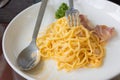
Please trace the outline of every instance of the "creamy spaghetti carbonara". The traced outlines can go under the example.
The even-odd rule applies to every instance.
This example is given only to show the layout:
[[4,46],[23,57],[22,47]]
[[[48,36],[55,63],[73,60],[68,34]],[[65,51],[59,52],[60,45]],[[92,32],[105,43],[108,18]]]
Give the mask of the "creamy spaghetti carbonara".
[[64,17],[60,19],[59,19],[55,22],[49,25],[49,26],[46,31],[43,35],[38,37],[37,40],[37,45],[40,51],[41,56],[46,59],[46,58],[50,58],[55,60],[57,63],[58,69],[64,69],[68,71],[69,71],[80,68],[87,67],[97,67],[101,66],[102,63],[105,55],[105,52],[104,45],[101,44],[99,38],[94,33],[93,35],[93,31],[90,31],[88,30],[82,25],[75,27],[69,27],[69,26],[65,17]]

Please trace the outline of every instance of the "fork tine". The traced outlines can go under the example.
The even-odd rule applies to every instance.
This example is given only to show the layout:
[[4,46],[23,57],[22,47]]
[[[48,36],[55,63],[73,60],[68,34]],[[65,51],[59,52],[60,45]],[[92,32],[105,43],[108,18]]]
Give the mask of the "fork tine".
[[72,25],[73,27],[77,25],[75,24],[76,22],[75,23],[76,18],[75,20],[76,17],[73,11],[72,16]]
[[66,14],[67,21],[70,27],[70,20],[69,11],[67,9],[65,16]]
[[70,26],[71,24],[71,16],[69,15],[67,15],[67,21],[70,27],[72,26]]
[[70,13],[69,17],[71,18],[69,19],[70,21],[69,20],[70,26],[71,28],[73,25],[73,20],[72,13]]
[[77,20],[76,23],[78,27],[80,24],[79,12],[76,13],[77,18],[76,18]]
[[76,12],[75,15],[75,25],[78,26],[78,16]]

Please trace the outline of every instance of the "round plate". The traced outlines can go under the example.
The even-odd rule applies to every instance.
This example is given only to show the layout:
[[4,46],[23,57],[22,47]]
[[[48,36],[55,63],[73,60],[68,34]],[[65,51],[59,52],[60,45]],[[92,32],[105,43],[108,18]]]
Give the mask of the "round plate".
[[[105,57],[103,65],[99,68],[95,68],[83,69],[83,68],[76,70],[70,71],[72,72],[67,72],[63,70],[58,71],[57,68],[56,62],[52,60],[43,61],[33,70],[26,72],[21,71],[16,64],[16,59],[19,53],[30,43],[32,35],[37,17],[38,11],[41,3],[36,4],[26,9],[19,14],[11,21],[6,30],[4,34],[2,46],[3,46],[3,50],[4,54],[5,57],[10,66],[19,74],[25,78],[29,80],[35,79],[42,80],[102,80],[109,79],[118,74],[119,74],[120,70],[120,63],[119,65],[120,57],[120,48],[119,50],[120,44],[119,46],[120,40],[120,6],[117,5],[111,2],[104,0],[96,0],[92,1],[88,0],[75,0],[74,2],[75,8],[79,10],[81,14],[82,13],[85,14],[93,24],[97,25],[98,24],[104,24],[115,28],[117,32],[117,35],[110,41],[109,42],[106,47],[106,57]],[[44,17],[42,23],[40,30],[40,31],[44,31],[44,30],[46,27],[48,25],[54,21],[55,21],[54,14],[58,7],[62,2],[66,2],[66,4],[68,0],[49,0]]]

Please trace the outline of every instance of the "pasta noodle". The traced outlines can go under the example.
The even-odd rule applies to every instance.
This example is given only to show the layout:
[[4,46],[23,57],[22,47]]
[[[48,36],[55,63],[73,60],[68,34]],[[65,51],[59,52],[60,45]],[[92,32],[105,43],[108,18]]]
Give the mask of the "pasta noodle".
[[40,51],[41,56],[46,59],[47,58],[51,58],[57,61],[58,70],[59,69],[66,69],[64,70],[69,71],[80,68],[88,67],[92,68],[101,66],[102,63],[105,55],[105,52],[104,45],[101,44],[99,39],[93,32],[88,30],[82,25],[75,27],[69,27],[69,26],[65,17],[58,19],[57,21],[49,25],[49,26],[46,31],[43,35],[38,37],[37,40],[37,45]]

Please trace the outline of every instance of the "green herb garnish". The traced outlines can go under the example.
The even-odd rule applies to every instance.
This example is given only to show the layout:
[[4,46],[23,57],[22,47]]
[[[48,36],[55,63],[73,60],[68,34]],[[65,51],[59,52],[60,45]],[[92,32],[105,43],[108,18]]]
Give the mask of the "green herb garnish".
[[58,9],[57,10],[55,14],[55,18],[58,19],[65,16],[66,9],[67,11],[69,8],[66,3],[62,3]]

